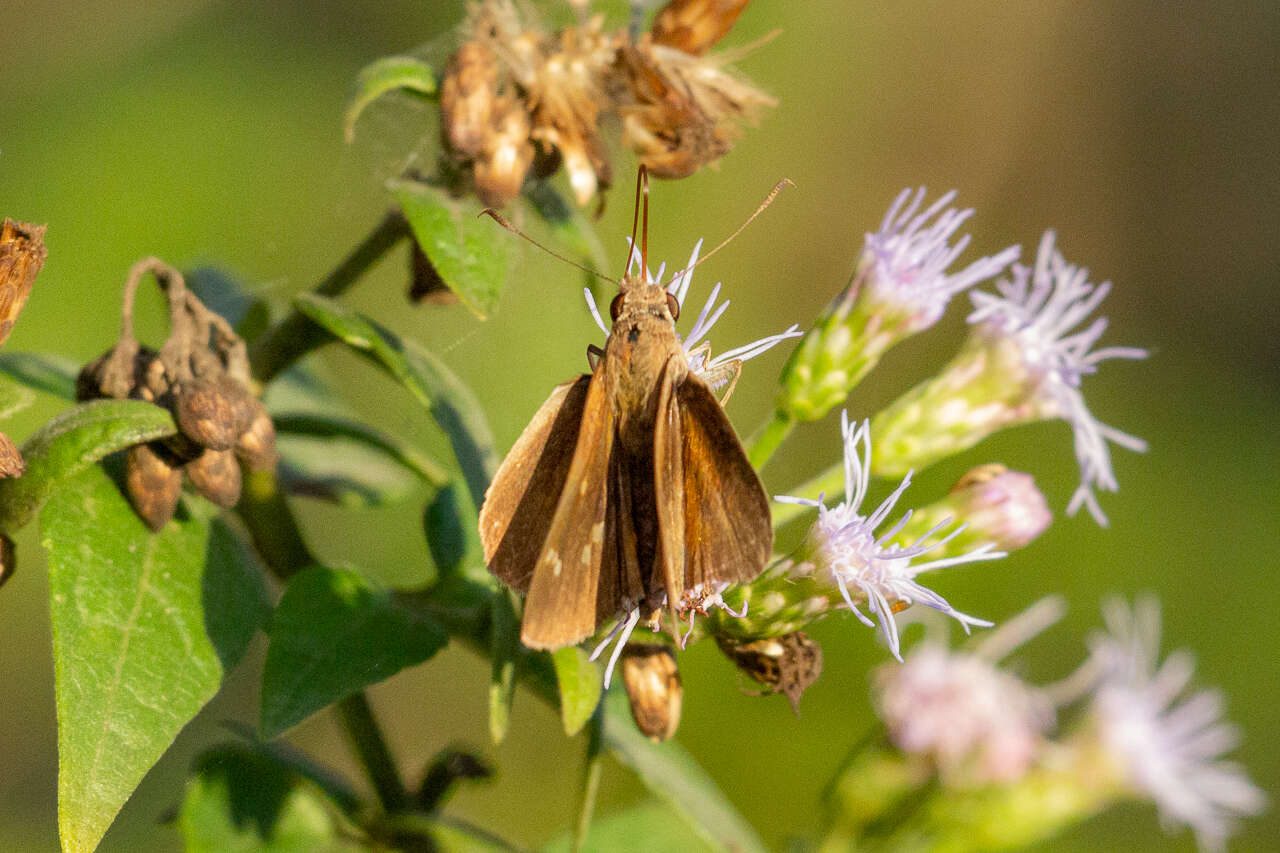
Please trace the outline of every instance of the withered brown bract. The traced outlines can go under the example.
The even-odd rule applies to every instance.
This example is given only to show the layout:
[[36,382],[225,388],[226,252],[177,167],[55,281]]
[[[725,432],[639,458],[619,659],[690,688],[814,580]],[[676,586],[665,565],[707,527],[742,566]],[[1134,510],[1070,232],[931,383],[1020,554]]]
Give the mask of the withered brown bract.
[[675,327],[679,303],[662,285],[645,282],[642,262],[640,276],[625,276],[611,305],[612,330],[592,373],[557,387],[524,431],[496,473],[480,514],[480,533],[489,570],[514,589],[526,593],[521,639],[528,647],[552,649],[575,643],[594,633],[601,622],[638,609],[651,618],[665,605],[673,612],[717,590],[719,583],[749,581],[763,569],[773,546],[768,499],[712,389],[691,371]]

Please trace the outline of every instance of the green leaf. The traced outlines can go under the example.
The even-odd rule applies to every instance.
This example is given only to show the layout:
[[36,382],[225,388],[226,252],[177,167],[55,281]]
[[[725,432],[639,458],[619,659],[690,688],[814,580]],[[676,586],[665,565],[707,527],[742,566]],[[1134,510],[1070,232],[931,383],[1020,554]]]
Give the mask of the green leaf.
[[357,421],[325,413],[283,413],[272,417],[278,437],[293,436],[315,439],[331,439],[344,440],[364,447],[392,460],[435,488],[440,488],[450,481],[449,471],[416,447]]
[[0,372],[27,387],[69,400],[75,400],[75,382],[80,367],[72,361],[60,355],[18,352],[0,353]]
[[349,507],[369,507],[390,504],[418,493],[423,482],[437,489],[449,481],[449,472],[419,449],[354,420],[323,413],[287,413],[274,416],[281,462],[278,472],[288,493],[327,500]]
[[174,434],[177,430],[168,411],[152,404],[140,401],[101,400],[88,403],[58,415],[27,440],[21,449],[27,468],[22,477],[0,481],[0,529],[12,532],[29,522],[39,508],[62,481],[81,472],[108,454],[142,442]]
[[292,577],[272,619],[262,685],[260,728],[264,738],[272,738],[323,708],[404,669],[429,659],[447,643],[447,634],[436,622],[354,571],[314,567]]
[[556,651],[552,654],[559,690],[562,721],[567,735],[572,736],[582,729],[597,707],[602,693],[602,677],[599,667],[588,659],[587,653],[577,646],[567,646]]
[[444,189],[416,181],[396,181],[391,186],[417,242],[445,283],[474,314],[483,319],[495,309],[510,272],[513,247],[510,234],[487,218],[479,217],[473,202],[452,199]]
[[515,694],[517,665],[521,649],[519,638],[520,625],[511,592],[504,588],[494,590],[491,597],[490,618],[490,641],[491,675],[489,694],[489,724],[491,737],[495,743],[502,743],[509,729],[511,712]]
[[156,535],[149,533],[115,483],[101,468],[94,467],[63,483],[49,498],[41,515],[42,543],[48,552],[59,753],[59,824],[64,851],[92,851],[139,781],[185,725],[217,691],[225,673],[236,665],[268,612],[261,571],[245,546],[225,525],[194,514],[177,518]]
[[334,811],[321,792],[263,753],[246,746],[224,745],[206,752],[197,760],[195,777],[190,780],[178,816],[178,827],[185,841],[187,853],[303,853],[365,849],[343,839]]
[[473,504],[460,497],[457,485],[450,484],[436,493],[426,506],[424,524],[428,547],[441,580],[457,575],[464,576],[483,583],[492,583],[493,577],[486,569],[478,533],[478,519]]
[[423,404],[428,407],[435,421],[447,435],[475,505],[480,507],[485,492],[498,464],[492,433],[479,403],[472,392],[443,362],[414,342],[401,339],[369,318],[348,309],[335,301],[311,294],[304,294],[295,301],[298,310],[339,339],[381,364]]
[[714,781],[676,741],[653,744],[636,729],[631,719],[625,694],[615,690],[606,697],[605,741],[617,759],[635,771],[647,788],[685,819],[702,840],[717,850],[731,850],[743,853],[764,852],[766,848],[754,829],[736,810]]
[[601,273],[608,268],[608,257],[593,225],[577,206],[570,203],[546,180],[527,182],[521,194],[533,213],[548,225],[555,239],[578,255],[588,266]]
[[344,116],[344,135],[348,143],[353,142],[356,122],[363,110],[382,95],[395,90],[402,90],[427,97],[435,96],[437,89],[436,78],[431,67],[420,59],[404,56],[391,56],[378,59],[361,70],[357,79],[357,91]]
[[[724,848],[703,843],[683,820],[668,807],[655,802],[647,802],[594,821],[582,849],[587,850],[642,850],[648,853],[710,853]],[[544,853],[568,853],[572,848],[572,838],[567,832],[541,848]]]

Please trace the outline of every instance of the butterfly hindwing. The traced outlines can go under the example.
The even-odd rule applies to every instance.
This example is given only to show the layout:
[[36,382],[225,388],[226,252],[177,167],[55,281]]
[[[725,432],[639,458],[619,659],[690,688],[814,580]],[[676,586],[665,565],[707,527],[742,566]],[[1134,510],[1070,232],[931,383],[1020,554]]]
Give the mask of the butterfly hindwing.
[[689,588],[721,582],[744,582],[752,579],[764,569],[772,549],[772,528],[768,499],[723,410],[706,384],[691,374],[674,390],[679,407],[683,473],[685,570],[684,587]]

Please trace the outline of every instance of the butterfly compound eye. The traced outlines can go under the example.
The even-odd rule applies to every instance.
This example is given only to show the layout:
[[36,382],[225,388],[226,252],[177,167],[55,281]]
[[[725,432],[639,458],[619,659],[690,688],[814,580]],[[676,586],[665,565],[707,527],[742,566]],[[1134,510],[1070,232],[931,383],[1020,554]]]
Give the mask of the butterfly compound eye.
[[674,294],[668,292],[666,295],[667,306],[673,320],[673,321],[678,320],[680,311],[680,306],[679,302]]
[[611,301],[609,309],[611,320],[615,322],[617,321],[622,308],[623,300],[623,294],[619,293]]

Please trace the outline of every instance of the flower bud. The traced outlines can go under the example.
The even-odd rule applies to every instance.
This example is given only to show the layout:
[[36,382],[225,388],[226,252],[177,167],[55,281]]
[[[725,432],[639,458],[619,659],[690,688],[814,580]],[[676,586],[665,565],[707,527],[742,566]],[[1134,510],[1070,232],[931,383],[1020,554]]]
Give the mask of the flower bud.
[[490,120],[497,91],[498,66],[496,58],[488,47],[476,41],[469,41],[462,45],[451,59],[440,91],[440,102],[445,137],[451,149],[465,157],[474,157],[484,150],[486,140],[491,132]]
[[672,0],[657,13],[651,31],[653,41],[693,55],[702,54],[727,34],[747,4],[750,0]]
[[965,474],[953,487],[945,501],[955,507],[955,517],[968,524],[968,532],[994,542],[1004,551],[1024,547],[1046,530],[1053,520],[1043,494],[1037,488],[1030,474],[1008,470],[1005,466],[993,463],[975,468]]
[[154,444],[140,444],[129,448],[126,452],[126,490],[134,509],[153,532],[158,532],[173,517],[181,493],[182,471],[171,463],[166,450],[162,446]]
[[634,644],[625,647],[621,660],[624,685],[628,696],[632,715],[638,729],[654,742],[669,740],[675,733],[679,723],[682,705],[682,685],[675,657],[670,648],[662,645]]
[[203,447],[219,450],[228,450],[234,447],[240,435],[247,429],[255,414],[252,397],[242,384],[222,374],[215,378],[200,377],[185,383],[176,391],[175,416],[179,427],[185,435]]
[[763,686],[763,694],[782,693],[786,695],[796,713],[801,694],[821,675],[823,658],[821,647],[800,630],[779,637],[742,642],[717,637],[719,646],[741,671]]
[[249,427],[239,436],[234,451],[251,471],[260,471],[273,469],[278,459],[276,444],[276,432],[269,413],[262,402],[254,399],[251,403],[255,413]]
[[207,448],[195,459],[185,464],[184,469],[194,488],[205,497],[220,507],[229,508],[235,506],[240,497],[242,485],[242,474],[234,452],[229,450],[215,450]]

